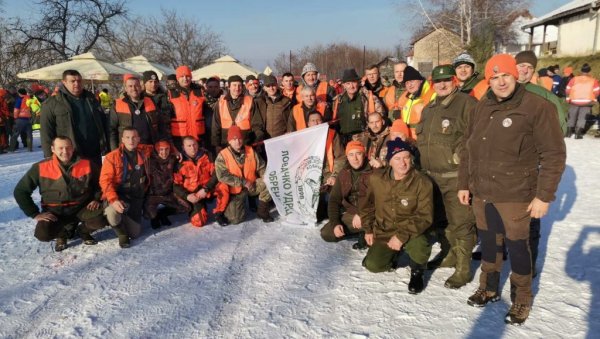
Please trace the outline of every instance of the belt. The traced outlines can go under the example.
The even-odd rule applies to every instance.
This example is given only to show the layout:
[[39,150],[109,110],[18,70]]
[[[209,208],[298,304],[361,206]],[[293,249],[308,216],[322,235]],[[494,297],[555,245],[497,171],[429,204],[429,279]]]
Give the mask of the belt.
[[428,171],[427,169],[426,173],[429,175],[444,178],[454,178],[458,177],[458,171],[446,172],[436,172]]

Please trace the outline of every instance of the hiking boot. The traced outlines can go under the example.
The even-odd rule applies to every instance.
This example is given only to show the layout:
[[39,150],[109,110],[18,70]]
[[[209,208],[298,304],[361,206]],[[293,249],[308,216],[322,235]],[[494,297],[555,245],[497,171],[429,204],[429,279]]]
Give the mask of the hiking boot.
[[368,248],[368,246],[364,237],[364,232],[362,232],[359,234],[358,241],[352,245],[352,249],[357,250],[363,250]]
[[492,302],[496,302],[500,300],[500,297],[498,293],[484,290],[485,289],[478,288],[474,294],[468,298],[467,302],[470,306],[477,307],[484,307],[487,303]]
[[158,214],[158,218],[160,219],[160,223],[165,226],[171,226],[172,224],[172,223],[168,217],[168,213],[163,208]]
[[257,212],[256,212],[258,217],[261,218],[264,223],[269,223],[274,221],[269,212],[270,212],[270,203],[268,202],[261,201],[259,200],[258,205]]
[[574,131],[574,127],[569,127],[567,130],[566,135],[565,133],[565,138],[569,138],[573,135]]
[[56,241],[55,246],[55,250],[56,252],[60,252],[64,250],[68,247],[66,238],[57,238]]
[[505,317],[505,323],[515,325],[522,325],[528,317],[531,309],[531,306],[524,304],[515,304],[513,303],[509,311]]
[[582,128],[578,128],[576,131],[575,135],[575,139],[583,139],[583,135],[584,133]]
[[422,292],[424,288],[424,281],[423,276],[424,270],[422,269],[411,269],[411,277],[409,282],[408,289],[410,294],[418,294]]
[[223,212],[218,212],[220,213],[215,213],[215,218],[217,222],[220,226],[225,226],[229,225],[229,220],[225,217]]
[[120,235],[118,236],[119,242],[119,246],[122,248],[128,248],[132,245],[130,245],[130,241],[129,236],[125,235]]
[[99,242],[88,233],[82,232],[80,235],[82,240],[85,245],[95,245]]
[[[257,200],[255,197],[251,197],[249,196],[248,198],[249,210],[254,213],[255,213],[259,210],[258,209],[256,201]],[[259,203],[260,205],[260,202]]]
[[151,228],[154,229],[159,229],[161,226],[161,222],[159,218],[157,217],[151,219]]

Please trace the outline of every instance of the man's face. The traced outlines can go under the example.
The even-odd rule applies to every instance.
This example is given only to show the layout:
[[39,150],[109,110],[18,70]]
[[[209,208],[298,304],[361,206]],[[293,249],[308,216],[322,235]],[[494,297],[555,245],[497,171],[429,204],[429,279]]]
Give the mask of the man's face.
[[513,94],[516,86],[516,80],[514,76],[507,73],[500,73],[490,78],[489,83],[490,87],[496,96],[500,101],[509,97]]
[[183,143],[183,148],[186,155],[191,158],[195,157],[198,152],[199,147],[197,142],[193,139],[185,139]]
[[167,80],[167,88],[172,89],[174,89],[176,86],[177,85],[177,81],[173,80]]
[[157,153],[160,158],[164,160],[165,159],[167,159],[170,153],[170,146],[162,145],[158,147]]
[[380,114],[376,113],[375,113],[368,115],[368,126],[370,130],[374,133],[379,133],[383,128],[383,120]]
[[406,89],[410,94],[414,94],[415,93],[419,90],[420,86],[423,81],[421,80],[409,80],[411,81],[406,81],[405,84]]
[[369,83],[373,85],[376,84],[379,79],[379,70],[376,68],[372,68],[374,69],[366,70],[365,72],[365,76],[366,76]]
[[233,99],[237,99],[242,93],[243,91],[243,87],[241,82],[231,82],[229,85],[229,92],[231,96]]
[[404,75],[404,71],[407,66],[407,64],[401,63],[399,64],[394,65],[394,78],[398,83],[402,83]]
[[137,100],[140,98],[141,92],[141,88],[140,81],[137,79],[130,79],[126,81],[125,86],[125,91],[128,96],[132,99]]
[[228,143],[234,151],[239,152],[241,152],[243,144],[243,140],[239,138],[236,137],[228,141]]
[[62,79],[62,82],[65,88],[73,95],[77,97],[82,93],[83,89],[82,77],[80,76],[67,75],[63,81]]
[[317,80],[317,72],[312,71],[305,73],[303,80],[304,78],[305,83],[310,86],[314,86]]
[[221,91],[219,82],[217,81],[208,81],[206,85],[206,91],[211,97],[216,98],[220,95]]
[[289,90],[293,89],[294,80],[292,76],[286,76],[282,78],[282,88]]
[[457,77],[459,81],[464,82],[468,80],[473,74],[474,70],[472,66],[468,64],[461,64],[455,68],[456,74]]
[[303,91],[302,94],[302,101],[306,107],[312,107],[315,105],[316,101],[316,97],[315,93],[311,91],[312,92]]
[[248,91],[249,94],[253,96],[254,95],[258,92],[259,86],[259,81],[257,80],[251,80],[246,83],[246,87]]
[[451,77],[447,79],[442,79],[434,81],[433,84],[434,89],[438,96],[444,97],[452,93],[454,90],[456,86]]
[[308,119],[307,126],[310,127],[318,125],[322,123],[323,122],[322,117],[320,114],[311,114]]
[[521,83],[526,83],[530,82],[534,74],[535,70],[533,66],[529,63],[523,62],[525,63],[521,63],[517,64],[517,69],[519,77],[518,82]]
[[359,88],[358,81],[348,81],[343,84],[345,90],[349,95],[353,95],[357,93]]
[[72,143],[68,140],[55,139],[51,146],[51,151],[61,162],[66,163],[70,161],[73,155],[74,151]]
[[273,97],[275,97],[278,91],[277,84],[273,84],[266,86],[265,84],[264,88],[268,96]]
[[353,169],[358,169],[362,167],[365,157],[365,153],[359,150],[352,150],[347,154],[347,158],[350,165]]
[[403,178],[408,174],[412,167],[411,154],[407,151],[403,151],[397,153],[391,158],[389,163],[393,170],[396,177]]
[[140,139],[137,131],[128,130],[124,130],[122,136],[122,140],[121,140],[125,147],[128,151],[132,151],[136,149],[139,143]]
[[180,86],[183,88],[189,88],[191,84],[192,79],[191,76],[187,75],[183,75],[177,79],[178,81],[179,86]]
[[159,81],[155,79],[152,79],[145,82],[144,85],[145,92],[152,94],[156,94],[157,91],[159,87]]

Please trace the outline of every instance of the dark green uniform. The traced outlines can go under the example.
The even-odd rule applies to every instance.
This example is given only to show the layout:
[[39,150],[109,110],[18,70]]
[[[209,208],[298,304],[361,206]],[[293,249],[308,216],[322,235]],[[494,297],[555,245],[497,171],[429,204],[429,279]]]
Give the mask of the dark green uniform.
[[366,196],[359,200],[359,214],[366,234],[373,234],[374,241],[363,261],[363,265],[371,272],[381,272],[386,271],[393,267],[393,261],[397,252],[389,248],[387,244],[391,237],[396,235],[403,245],[403,249],[409,256],[411,260],[411,268],[424,268],[431,253],[431,248],[424,233],[431,225],[433,218],[432,184],[430,179],[413,169],[403,180],[396,180],[391,167],[375,171],[369,178],[369,183]]

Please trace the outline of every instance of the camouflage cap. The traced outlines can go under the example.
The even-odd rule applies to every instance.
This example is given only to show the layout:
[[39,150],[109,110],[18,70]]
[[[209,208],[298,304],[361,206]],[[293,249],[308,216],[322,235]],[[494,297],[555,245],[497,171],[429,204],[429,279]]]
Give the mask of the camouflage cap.
[[432,80],[434,81],[452,78],[452,77],[456,75],[455,68],[451,65],[442,65],[435,67],[432,72]]

